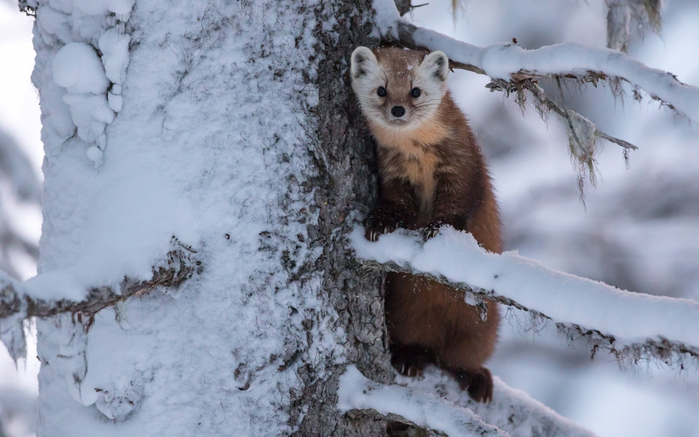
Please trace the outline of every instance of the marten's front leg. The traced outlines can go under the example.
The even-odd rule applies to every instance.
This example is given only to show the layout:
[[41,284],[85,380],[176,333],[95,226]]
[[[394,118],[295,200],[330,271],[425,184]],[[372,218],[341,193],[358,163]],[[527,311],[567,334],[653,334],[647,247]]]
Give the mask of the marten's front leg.
[[381,205],[370,213],[365,220],[365,238],[371,241],[377,241],[380,235],[390,233],[399,228],[405,227],[410,223],[414,221],[417,214],[413,194],[408,185],[395,179],[387,181],[382,184]]
[[442,226],[449,225],[460,231],[468,231],[468,222],[478,207],[484,202],[485,192],[484,184],[477,182],[481,179],[475,178],[469,183],[464,183],[460,180],[451,178],[441,178],[438,181],[433,208],[433,218],[423,231],[423,235],[425,240],[429,239],[437,235]]

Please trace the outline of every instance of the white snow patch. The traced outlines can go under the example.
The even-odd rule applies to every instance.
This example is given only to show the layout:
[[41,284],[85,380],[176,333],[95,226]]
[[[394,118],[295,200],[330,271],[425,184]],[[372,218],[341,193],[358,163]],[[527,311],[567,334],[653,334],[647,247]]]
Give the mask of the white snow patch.
[[55,9],[64,13],[69,14],[73,12],[73,4],[74,0],[48,0],[48,5]]
[[26,280],[22,289],[23,293],[32,298],[48,301],[65,299],[72,301],[82,301],[86,296],[86,288],[78,282],[74,276],[65,271],[59,271],[55,272],[46,272]]
[[[398,38],[397,24],[401,19],[400,15],[394,2],[392,1],[374,0],[372,5],[375,12],[374,18],[375,20],[376,26],[373,31],[372,37],[379,37],[382,35],[390,35],[395,38]],[[380,33],[380,35],[375,35],[377,29]]]
[[95,142],[103,133],[106,125],[114,121],[114,113],[107,101],[105,93],[110,83],[105,74],[104,68],[93,48],[85,43],[70,43],[61,48],[53,59],[52,68],[53,80],[68,91],[61,99],[69,106],[72,122],[77,128],[77,134],[83,140],[89,143]]
[[63,13],[47,4],[41,7],[36,9],[36,18],[40,29],[56,37],[63,42],[67,43],[71,41],[72,37],[70,30],[66,27],[69,17]]
[[88,158],[92,161],[98,165],[101,165],[103,162],[103,154],[102,150],[98,147],[93,145],[88,148],[86,152]]
[[63,96],[63,100],[67,103],[70,109],[72,121],[77,128],[79,137],[86,142],[94,142],[104,132],[105,126],[113,121],[115,115],[104,95],[76,94],[67,93]]
[[92,47],[84,43],[69,43],[60,49],[56,54],[53,61],[53,77],[55,82],[66,89],[70,93],[84,93],[101,94],[105,92],[109,85],[104,69],[96,53]]
[[130,13],[132,9],[134,0],[73,0],[73,7],[78,11],[86,15],[105,15],[111,12],[118,15],[126,15]]
[[121,34],[114,28],[106,31],[99,39],[99,47],[103,54],[102,59],[106,73],[106,77],[112,82],[116,84],[121,84],[124,82],[129,59],[128,49],[131,37],[127,34]]
[[121,111],[123,104],[123,97],[120,95],[115,94],[110,92],[109,94],[108,92],[108,102],[109,106],[114,112],[118,112]]

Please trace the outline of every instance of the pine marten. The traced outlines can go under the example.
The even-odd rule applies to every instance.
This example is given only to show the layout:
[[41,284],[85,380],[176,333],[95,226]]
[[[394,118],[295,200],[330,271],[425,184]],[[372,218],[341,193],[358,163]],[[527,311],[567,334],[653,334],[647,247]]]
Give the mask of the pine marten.
[[[483,156],[464,115],[453,101],[447,88],[448,57],[439,51],[429,53],[395,48],[379,48],[374,51],[360,46],[352,54],[350,71],[353,88],[377,145],[380,185],[380,206],[373,210],[365,220],[366,238],[374,242],[382,234],[401,228],[422,231],[425,239],[435,236],[442,225],[450,225],[459,230],[470,232],[485,249],[499,254],[502,250],[499,212]],[[385,308],[391,347],[393,366],[403,375],[418,376],[430,362],[449,371],[474,400],[487,403],[492,399],[493,385],[490,371],[482,365],[492,355],[496,343],[499,318],[497,304],[487,300],[487,319],[482,320],[476,307],[466,304],[463,291],[423,278],[399,273],[388,273],[385,282]]]

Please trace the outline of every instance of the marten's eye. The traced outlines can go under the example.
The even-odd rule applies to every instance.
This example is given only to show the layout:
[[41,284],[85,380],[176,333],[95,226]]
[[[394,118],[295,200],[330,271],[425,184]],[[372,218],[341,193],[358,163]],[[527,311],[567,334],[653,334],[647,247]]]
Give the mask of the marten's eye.
[[379,87],[377,90],[377,95],[380,97],[385,97],[387,94],[387,92],[385,88],[383,87]]
[[418,88],[416,87],[412,89],[410,93],[413,98],[418,98],[421,94],[421,90]]

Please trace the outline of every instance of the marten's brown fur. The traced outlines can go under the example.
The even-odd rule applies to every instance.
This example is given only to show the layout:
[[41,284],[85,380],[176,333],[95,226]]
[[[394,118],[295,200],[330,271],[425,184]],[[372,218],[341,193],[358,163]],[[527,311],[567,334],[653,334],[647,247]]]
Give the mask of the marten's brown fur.
[[[366,238],[375,241],[379,235],[399,228],[422,229],[426,239],[436,235],[440,226],[447,225],[470,233],[487,250],[498,253],[502,251],[498,208],[483,157],[465,117],[453,101],[446,87],[448,60],[444,54],[384,48],[372,52],[360,46],[352,55],[352,76],[353,86],[377,143],[381,188],[380,205],[365,220]],[[398,371],[409,376],[420,375],[427,364],[433,363],[451,372],[476,401],[489,401],[492,397],[493,386],[491,374],[483,365],[493,352],[497,338],[499,318],[497,304],[487,300],[487,320],[481,320],[478,309],[465,303],[464,292],[424,278],[391,272],[386,278],[386,315],[393,357],[392,362]],[[395,106],[402,106],[406,112],[398,118],[399,111],[390,112]],[[410,93],[418,86],[420,90],[418,98]]]

